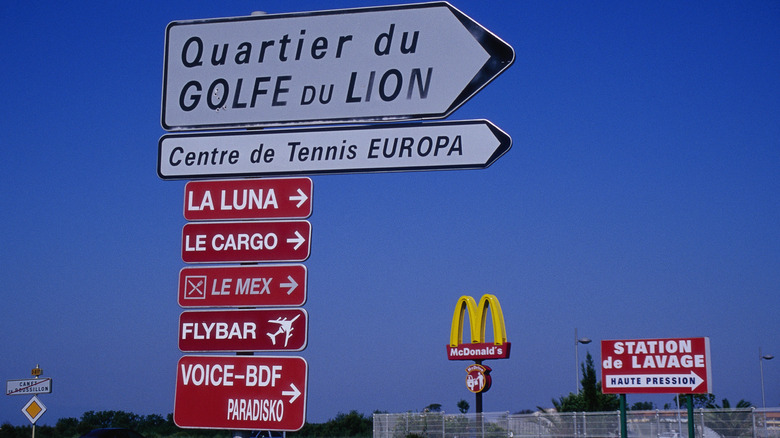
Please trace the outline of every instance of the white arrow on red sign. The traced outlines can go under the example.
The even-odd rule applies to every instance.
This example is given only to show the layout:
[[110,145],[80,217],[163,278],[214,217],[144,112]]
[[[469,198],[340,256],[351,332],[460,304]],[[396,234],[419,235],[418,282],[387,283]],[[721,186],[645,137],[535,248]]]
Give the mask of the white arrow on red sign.
[[182,238],[182,260],[187,263],[288,261],[295,262],[307,260],[310,253],[311,224],[307,221],[259,221],[257,222],[200,222],[188,223],[183,227]]
[[692,371],[686,374],[606,374],[602,377],[605,388],[616,389],[623,389],[630,388],[634,389],[649,388],[685,388],[692,391],[706,381]]
[[513,48],[447,2],[391,6],[171,22],[166,29],[161,124],[167,130],[201,129],[340,122],[364,120],[383,121],[446,117],[512,64],[514,57]]
[[300,357],[230,356],[184,356],[178,361],[173,421],[181,428],[190,428],[241,430],[271,430],[290,431],[299,430],[305,422],[308,369],[307,361]]
[[310,217],[312,210],[312,182],[310,178],[280,178],[276,179],[247,179],[237,180],[191,181],[185,185],[184,217],[189,221],[208,220],[267,219],[293,219]]

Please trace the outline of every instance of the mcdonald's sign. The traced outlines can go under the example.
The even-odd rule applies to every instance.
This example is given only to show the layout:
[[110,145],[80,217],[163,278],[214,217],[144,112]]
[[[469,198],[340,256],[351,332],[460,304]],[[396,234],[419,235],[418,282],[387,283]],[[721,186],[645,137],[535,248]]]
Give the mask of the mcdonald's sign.
[[[489,294],[484,294],[478,304],[472,296],[462,296],[458,299],[453,316],[450,335],[450,341],[447,347],[448,360],[473,360],[502,359],[509,358],[511,344],[506,339],[506,333],[503,315],[499,302],[496,296]],[[493,327],[494,342],[485,341],[488,310],[490,311]],[[463,343],[464,316],[467,311],[469,316],[470,343]]]

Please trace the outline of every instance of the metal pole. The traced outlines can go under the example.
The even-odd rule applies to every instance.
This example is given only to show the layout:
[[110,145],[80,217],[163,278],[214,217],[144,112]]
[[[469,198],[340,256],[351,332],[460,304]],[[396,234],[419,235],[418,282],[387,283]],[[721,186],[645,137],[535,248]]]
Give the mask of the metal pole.
[[576,327],[574,331],[575,349],[575,371],[576,375],[575,386],[575,390],[574,395],[579,393],[580,378],[579,377],[579,364],[578,347],[579,343],[577,329]]
[[619,394],[620,406],[620,428],[621,438],[628,438],[627,431],[626,396],[627,394]]
[[763,420],[765,432],[764,434],[766,437],[767,429],[766,411],[765,394],[764,389],[763,366],[763,360],[770,360],[774,358],[772,354],[763,355],[761,347],[759,347],[759,360],[760,366],[761,386],[762,402],[764,422]]
[[592,340],[586,337],[579,339],[578,334],[577,328],[575,328],[575,367],[576,379],[575,394],[579,394],[580,390],[579,362],[578,347],[579,343],[586,344],[592,342]]
[[688,394],[687,400],[688,422],[688,438],[694,438],[695,436],[694,418],[693,409],[693,394]]

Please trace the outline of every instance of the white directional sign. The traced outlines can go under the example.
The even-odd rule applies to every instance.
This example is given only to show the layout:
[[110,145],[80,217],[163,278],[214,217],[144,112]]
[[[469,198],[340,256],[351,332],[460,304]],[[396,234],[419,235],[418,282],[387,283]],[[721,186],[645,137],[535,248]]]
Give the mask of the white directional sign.
[[393,6],[171,22],[166,30],[161,125],[167,130],[182,130],[341,122],[364,120],[383,121],[446,117],[513,63],[515,53],[510,46],[447,2],[434,2]]
[[180,134],[165,135],[160,139],[158,157],[158,175],[164,179],[236,176],[258,176],[328,173],[374,172],[450,169],[486,168],[511,148],[511,137],[487,120],[469,120],[467,121],[308,129]]
[[675,389],[680,393],[690,393],[703,383],[706,383],[705,379],[694,372],[684,373],[648,374],[616,375],[609,375],[608,373],[604,379],[604,386],[610,390],[631,389],[633,390],[638,389],[643,390],[648,388]]
[[33,394],[52,393],[52,378],[31,378],[29,379],[7,380],[6,395],[24,395]]

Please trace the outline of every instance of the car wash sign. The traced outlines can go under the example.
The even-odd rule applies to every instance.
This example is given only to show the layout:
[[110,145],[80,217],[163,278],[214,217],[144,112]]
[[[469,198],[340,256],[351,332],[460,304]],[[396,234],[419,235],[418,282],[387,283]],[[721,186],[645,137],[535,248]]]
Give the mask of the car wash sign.
[[446,117],[507,68],[514,61],[514,51],[510,46],[448,3],[436,2],[393,6],[171,22],[166,29],[161,125],[167,130],[209,129],[294,124],[349,122],[362,120],[383,121]]
[[640,393],[706,394],[712,392],[709,337],[694,338],[649,339],[631,340],[605,340],[601,342],[602,360],[602,392],[616,394]]

